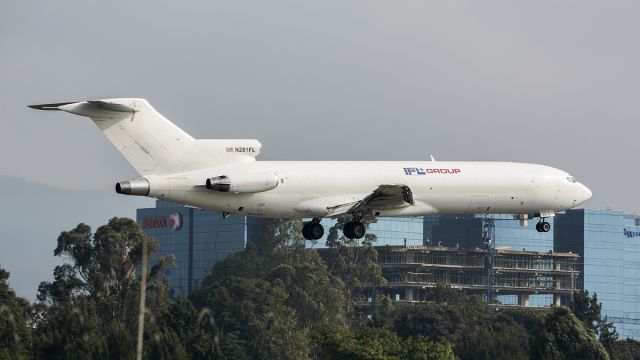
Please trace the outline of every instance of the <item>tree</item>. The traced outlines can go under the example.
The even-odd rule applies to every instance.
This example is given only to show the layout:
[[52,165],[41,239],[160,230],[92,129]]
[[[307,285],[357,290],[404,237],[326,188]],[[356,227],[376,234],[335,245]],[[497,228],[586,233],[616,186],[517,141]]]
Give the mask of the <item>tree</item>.
[[385,329],[380,329],[368,328],[358,333],[354,332],[347,328],[343,327],[322,327],[313,335],[312,340],[317,345],[314,351],[314,358],[324,360],[342,360],[399,359],[399,353],[401,348],[400,339],[395,333]]
[[[267,359],[277,358],[286,359],[297,359],[305,356],[309,351],[305,332],[296,329],[297,319],[295,312],[285,304],[287,297],[286,289],[279,283],[271,283],[265,279],[230,277],[215,282],[197,291],[193,298],[199,308],[208,309],[213,314],[216,326],[215,331],[219,332],[221,339],[229,334],[234,341],[234,351],[240,358]],[[220,350],[224,357],[228,357],[229,353],[225,346],[221,346]]]
[[442,286],[438,286],[431,290],[428,297],[439,300],[420,304],[404,304],[398,307],[398,311],[394,323],[394,327],[397,333],[404,338],[412,336],[421,335],[426,337],[433,341],[443,341],[458,344],[466,329],[474,329],[489,326],[494,320],[493,315],[489,310],[486,304],[477,297],[465,294],[459,291]]
[[[93,234],[89,226],[81,223],[73,229],[60,233],[54,255],[65,257],[69,262],[54,268],[54,282],[41,282],[37,296],[38,302],[35,307],[34,353],[39,357],[74,359],[99,358],[132,358],[135,347],[135,330],[137,326],[137,303],[140,283],[137,278],[137,267],[142,257],[142,241],[147,241],[150,257],[157,247],[157,243],[148,237],[133,220],[124,218],[112,218],[107,225],[102,226]],[[157,327],[154,318],[167,308],[167,285],[162,280],[163,269],[171,264],[172,257],[161,258],[149,275],[147,308],[150,315],[145,338],[149,343],[144,348],[161,357],[179,356],[181,352],[175,343],[175,337],[168,328]],[[159,352],[158,343],[172,343]]]
[[[347,239],[339,230],[344,224],[344,220],[340,220],[330,228],[327,238],[327,246],[331,248],[329,255],[325,260],[331,274],[341,279],[345,285],[347,290],[348,306],[352,306],[356,302],[366,296],[375,297],[375,289],[385,283],[381,270],[377,263],[378,254],[373,245],[376,240],[375,234],[367,234],[361,243],[356,239]],[[365,286],[370,289],[373,288],[374,294],[363,294]]]
[[168,307],[157,320],[158,324],[164,329],[170,329],[174,332],[177,339],[191,359],[217,359],[221,358],[219,333],[212,314],[206,309],[200,312],[198,312],[188,299],[184,295],[180,295],[175,301],[172,301]]
[[608,318],[606,315],[604,318],[598,321],[597,328],[598,338],[599,340],[610,355],[612,355],[615,344],[618,340],[618,334],[616,329],[612,322],[609,322]]
[[365,360],[374,359],[440,360],[453,360],[457,359],[450,344],[442,343],[434,343],[423,337],[411,337],[404,340],[399,337],[391,329],[366,327],[357,330],[353,330],[343,327],[319,327],[312,335],[312,343],[315,344],[312,355],[313,359],[345,359],[359,359]]
[[635,340],[631,339],[624,339],[626,340],[616,341],[613,345],[610,353],[612,359],[619,360],[640,360],[640,341]]
[[301,234],[303,225],[302,221],[296,219],[292,220],[288,219],[270,219],[264,222],[262,240],[264,251],[270,251],[279,247],[288,256],[290,251],[304,249],[304,239]]
[[368,325],[375,327],[381,327],[392,328],[394,319],[397,312],[397,304],[386,296],[380,294],[376,294],[369,305],[368,312],[370,316],[366,317],[369,320]]
[[543,316],[537,326],[533,331],[534,335],[532,340],[531,353],[532,357],[540,359],[609,359],[609,356],[604,348],[595,338],[592,331],[581,321],[566,307],[553,307],[550,311]]
[[312,353],[312,359],[326,360],[357,359],[354,355],[356,351],[357,343],[355,336],[352,331],[345,327],[337,327],[319,326],[311,333]]
[[406,360],[455,360],[459,358],[454,353],[453,349],[450,344],[446,343],[438,342],[435,343],[422,336],[408,337],[403,343],[401,354],[401,359]]
[[210,274],[203,280],[202,287],[193,292],[190,298],[197,308],[210,313],[215,324],[211,332],[217,332],[219,339],[219,349],[222,356],[229,357],[231,352],[235,352],[234,358],[242,357],[259,358],[275,357],[284,358],[288,357],[295,358],[305,357],[309,350],[307,335],[313,328],[324,325],[343,326],[346,322],[346,291],[343,282],[329,273],[325,264],[314,250],[305,249],[296,241],[289,238],[296,229],[296,222],[273,221],[271,226],[275,233],[264,232],[264,244],[278,244],[272,247],[258,248],[249,242],[245,250],[237,252],[214,265]]
[[9,286],[7,282],[9,278],[9,273],[0,266],[0,359],[26,359],[30,358],[31,336],[29,326],[30,305],[25,299],[18,297],[15,293]]
[[306,250],[301,257],[294,259],[289,263],[282,262],[276,265],[271,269],[267,278],[270,282],[280,284],[287,292],[286,304],[296,312],[300,329],[308,329],[319,324],[342,325],[346,324],[346,289],[341,280],[331,275],[323,261],[314,250]]
[[428,298],[432,300],[426,303],[416,304],[403,304],[398,306],[398,310],[395,316],[394,327],[395,331],[407,341],[413,337],[419,336],[431,342],[451,345],[456,355],[463,359],[529,359],[529,344],[530,336],[524,323],[533,324],[537,323],[537,318],[534,314],[520,311],[491,311],[487,305],[476,296],[471,296],[454,289],[439,285],[429,291]]
[[584,323],[587,327],[595,333],[597,329],[598,324],[601,320],[601,305],[598,301],[596,292],[590,298],[588,290],[581,290],[573,293],[570,309],[578,319]]
[[573,293],[571,305],[571,309],[575,316],[583,322],[591,332],[598,336],[598,339],[613,359],[623,356],[617,353],[618,333],[613,323],[609,321],[607,315],[603,318],[601,312],[602,308],[602,304],[598,302],[597,294],[595,293],[590,297],[588,290],[580,290]]

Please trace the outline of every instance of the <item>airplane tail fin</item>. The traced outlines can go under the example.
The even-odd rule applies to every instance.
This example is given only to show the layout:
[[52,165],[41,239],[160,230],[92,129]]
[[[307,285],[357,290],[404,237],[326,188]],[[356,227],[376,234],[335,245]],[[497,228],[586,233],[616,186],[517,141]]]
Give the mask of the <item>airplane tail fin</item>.
[[161,115],[145,99],[121,98],[47,104],[31,105],[29,107],[40,110],[59,110],[86,117],[90,117],[103,133],[131,164],[140,175],[163,175],[184,172],[227,164],[254,161],[261,148],[261,144],[257,140],[245,139],[236,140],[230,139],[219,140],[213,139],[195,139]]

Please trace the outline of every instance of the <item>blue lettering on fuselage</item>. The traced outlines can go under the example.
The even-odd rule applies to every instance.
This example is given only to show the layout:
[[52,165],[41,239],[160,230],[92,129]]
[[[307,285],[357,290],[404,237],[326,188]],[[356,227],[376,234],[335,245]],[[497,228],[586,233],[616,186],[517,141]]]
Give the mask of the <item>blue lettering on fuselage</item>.
[[630,231],[626,229],[624,229],[624,235],[629,238],[636,237],[640,237],[640,231]]
[[414,174],[419,175],[426,175],[426,173],[424,169],[422,168],[414,168],[410,167],[408,168],[403,168],[405,175],[410,175]]

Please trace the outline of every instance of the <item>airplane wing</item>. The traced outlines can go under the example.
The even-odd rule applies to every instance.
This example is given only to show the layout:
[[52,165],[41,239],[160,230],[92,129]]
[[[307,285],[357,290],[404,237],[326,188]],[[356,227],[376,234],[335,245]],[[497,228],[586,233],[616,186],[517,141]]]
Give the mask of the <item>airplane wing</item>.
[[401,208],[415,204],[413,195],[411,190],[407,185],[401,184],[386,184],[384,185],[379,185],[374,191],[367,195],[362,195],[361,199],[344,203],[345,196],[331,196],[323,198],[316,198],[307,200],[300,203],[293,208],[308,217],[338,217],[347,214],[359,213],[368,218],[375,218],[374,210],[384,210]]
[[407,185],[397,184],[391,185],[381,185],[370,194],[365,197],[361,200],[348,204],[343,204],[327,208],[332,217],[347,213],[364,212],[370,210],[391,209],[414,205],[414,201],[412,191]]

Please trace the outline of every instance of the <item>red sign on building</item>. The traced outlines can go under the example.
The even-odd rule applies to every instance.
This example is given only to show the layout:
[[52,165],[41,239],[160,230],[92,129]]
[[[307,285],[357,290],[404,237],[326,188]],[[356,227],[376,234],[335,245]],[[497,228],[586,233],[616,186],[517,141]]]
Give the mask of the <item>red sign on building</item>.
[[182,226],[183,220],[182,214],[178,212],[174,212],[168,217],[151,217],[142,219],[142,229],[161,228],[165,228],[169,227],[176,231],[180,230]]

